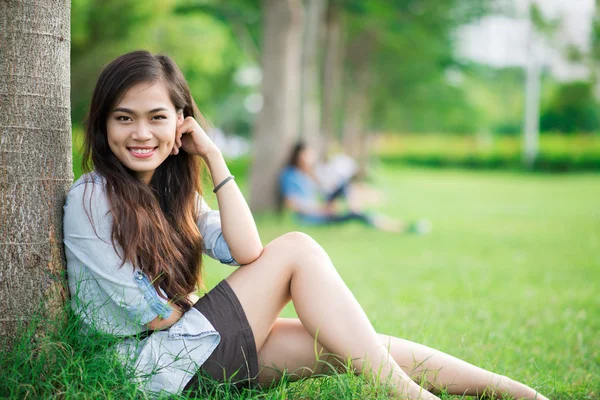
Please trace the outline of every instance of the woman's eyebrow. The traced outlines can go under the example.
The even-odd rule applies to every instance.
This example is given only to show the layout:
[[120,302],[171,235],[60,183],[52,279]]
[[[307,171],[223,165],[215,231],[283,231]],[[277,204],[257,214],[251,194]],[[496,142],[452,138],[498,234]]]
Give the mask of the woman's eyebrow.
[[[114,109],[113,112],[122,112],[131,114],[135,114],[135,112],[131,109],[123,107],[118,107]],[[150,114],[162,111],[167,111],[169,110],[165,107],[158,107],[148,111],[148,114]]]
[[122,107],[118,107],[114,109],[113,112],[122,112],[131,114],[135,114],[136,113],[132,110],[127,108]]
[[153,109],[148,112],[150,114],[155,113],[161,111],[167,111],[169,110],[165,107],[158,107]]

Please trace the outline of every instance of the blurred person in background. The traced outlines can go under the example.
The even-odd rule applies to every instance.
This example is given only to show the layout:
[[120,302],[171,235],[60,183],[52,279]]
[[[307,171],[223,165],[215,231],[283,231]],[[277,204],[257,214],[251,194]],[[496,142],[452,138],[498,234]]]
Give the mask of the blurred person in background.
[[[317,164],[316,152],[300,140],[293,148],[288,163],[281,173],[279,179],[279,208],[281,213],[284,209],[292,211],[300,223],[312,225],[341,224],[352,221],[356,221],[383,231],[395,233],[407,233],[426,234],[432,229],[429,221],[423,219],[410,223],[367,211],[357,202],[352,183],[357,171],[356,162],[348,156],[338,155],[325,164]],[[347,210],[340,209],[338,199],[346,202]]]

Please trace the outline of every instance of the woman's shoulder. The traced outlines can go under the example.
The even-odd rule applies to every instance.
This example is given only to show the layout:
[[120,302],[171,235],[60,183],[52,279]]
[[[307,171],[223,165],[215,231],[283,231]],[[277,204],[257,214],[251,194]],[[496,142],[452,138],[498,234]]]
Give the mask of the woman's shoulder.
[[104,186],[105,182],[105,178],[94,170],[84,174],[79,177],[71,186],[71,191],[81,186],[84,186],[89,184],[93,185]]
[[104,178],[94,171],[83,175],[73,183],[67,195],[63,208],[64,213],[63,216],[64,230],[65,234],[74,233],[80,236],[91,235],[91,233],[101,232],[104,234],[110,231],[110,227],[112,223],[110,215],[110,208],[107,196],[105,191]]
[[81,200],[85,198],[87,200],[93,202],[95,206],[100,205],[97,203],[104,203],[106,200],[105,187],[105,178],[95,171],[91,171],[78,178],[70,187],[65,204],[65,207],[73,205],[77,207],[82,204]]

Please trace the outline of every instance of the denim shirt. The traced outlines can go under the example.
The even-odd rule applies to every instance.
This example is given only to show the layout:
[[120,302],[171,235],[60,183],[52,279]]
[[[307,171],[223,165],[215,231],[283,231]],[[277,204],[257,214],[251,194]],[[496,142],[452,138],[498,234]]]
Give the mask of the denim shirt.
[[[72,308],[81,317],[84,324],[111,335],[130,336],[146,331],[146,325],[157,317],[168,318],[173,310],[166,299],[158,295],[148,276],[127,261],[121,266],[121,248],[117,254],[111,242],[112,218],[104,188],[104,180],[98,173],[93,172],[84,175],[73,184],[68,194],[64,207],[63,230],[68,277]],[[196,308],[191,308],[169,330],[157,331],[143,340],[131,338],[125,339],[118,344],[116,350],[126,364],[134,368],[140,384],[149,392],[179,393],[220,342],[220,335],[206,318]],[[232,256],[222,234],[219,210],[210,209],[201,197],[197,196],[199,215],[197,224],[204,241],[203,253],[226,264],[239,265]],[[86,210],[90,215],[94,224],[90,222]]]

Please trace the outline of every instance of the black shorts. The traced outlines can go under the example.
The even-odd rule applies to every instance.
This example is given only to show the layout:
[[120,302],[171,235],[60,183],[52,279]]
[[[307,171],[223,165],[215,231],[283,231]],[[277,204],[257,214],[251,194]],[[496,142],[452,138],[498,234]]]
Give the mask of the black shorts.
[[198,300],[193,306],[205,316],[219,333],[221,337],[219,344],[197,373],[185,387],[184,392],[188,391],[195,392],[201,391],[207,377],[215,380],[220,383],[228,382],[239,388],[253,386],[258,373],[258,358],[254,336],[244,311],[236,295],[227,281],[222,280],[219,284]]

